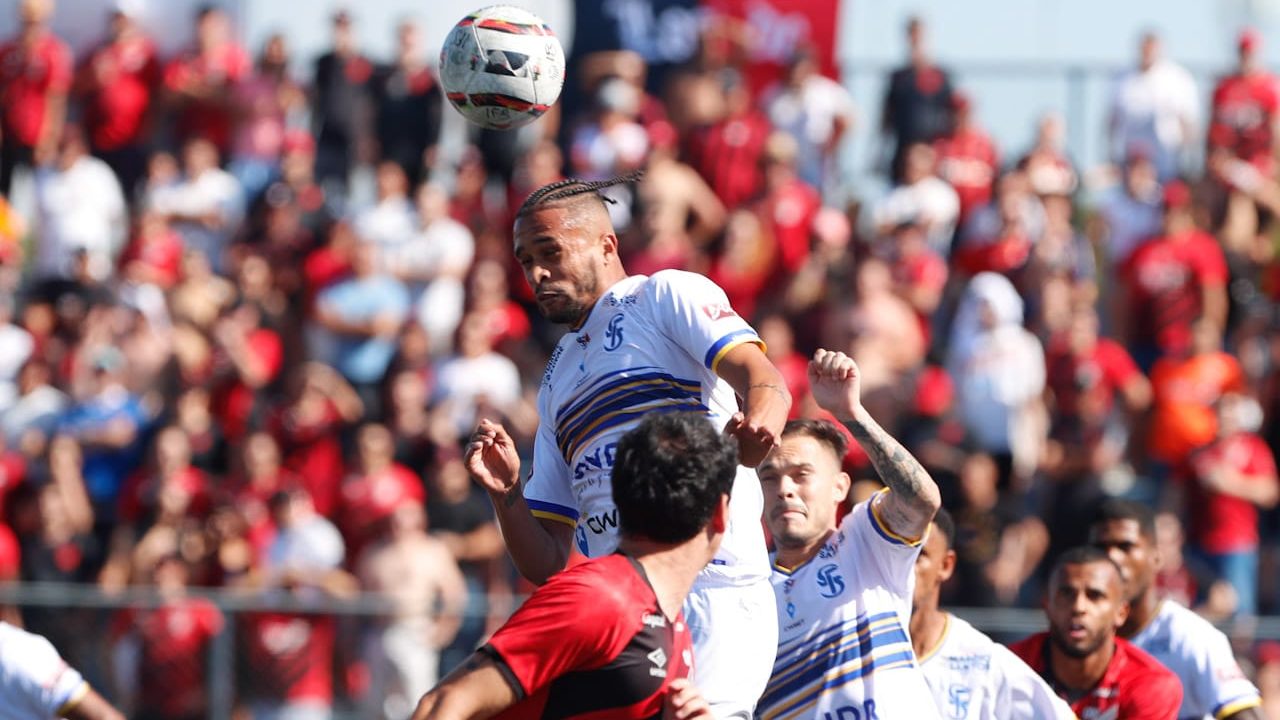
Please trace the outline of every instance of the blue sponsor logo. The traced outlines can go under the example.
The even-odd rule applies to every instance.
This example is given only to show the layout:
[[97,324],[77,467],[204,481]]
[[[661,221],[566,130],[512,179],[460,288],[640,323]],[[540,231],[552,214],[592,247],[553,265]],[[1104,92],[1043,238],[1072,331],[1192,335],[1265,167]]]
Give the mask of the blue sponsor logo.
[[835,564],[828,564],[819,569],[816,574],[818,587],[821,595],[826,598],[835,598],[842,594],[845,588],[845,583],[842,577],[838,572],[838,566]]
[[839,707],[827,712],[823,712],[823,720],[879,720],[876,710],[874,700],[866,700],[861,707],[848,705]]

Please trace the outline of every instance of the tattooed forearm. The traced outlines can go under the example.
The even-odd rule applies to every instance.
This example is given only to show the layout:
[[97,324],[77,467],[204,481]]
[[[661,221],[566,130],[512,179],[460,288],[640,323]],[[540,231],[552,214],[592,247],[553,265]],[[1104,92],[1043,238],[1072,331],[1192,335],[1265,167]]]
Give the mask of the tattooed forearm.
[[888,501],[882,509],[886,515],[885,519],[898,530],[915,532],[923,529],[932,518],[940,504],[940,495],[936,484],[923,467],[899,442],[892,437],[871,417],[864,413],[858,419],[844,423],[869,456],[877,473],[891,491]]

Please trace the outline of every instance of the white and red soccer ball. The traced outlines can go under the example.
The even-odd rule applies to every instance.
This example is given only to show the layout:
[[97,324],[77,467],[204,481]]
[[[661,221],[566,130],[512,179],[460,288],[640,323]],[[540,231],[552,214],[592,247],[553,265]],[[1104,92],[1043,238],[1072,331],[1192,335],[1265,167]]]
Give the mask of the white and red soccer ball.
[[565,64],[563,48],[552,30],[540,17],[526,10],[509,6],[493,6],[473,12],[458,22],[446,38],[440,57],[440,78],[448,100],[470,121],[486,128],[508,130],[528,124],[546,112],[558,99],[564,82]]

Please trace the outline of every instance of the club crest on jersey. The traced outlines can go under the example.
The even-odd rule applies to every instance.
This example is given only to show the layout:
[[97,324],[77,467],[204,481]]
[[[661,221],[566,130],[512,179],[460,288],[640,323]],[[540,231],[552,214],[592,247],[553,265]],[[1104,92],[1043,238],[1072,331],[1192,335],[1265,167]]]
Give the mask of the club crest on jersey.
[[845,583],[838,571],[838,566],[835,564],[828,564],[819,569],[816,574],[817,582],[820,594],[825,598],[834,598],[839,596],[845,589]]
[[965,720],[968,715],[972,692],[970,688],[963,686],[953,685],[948,687],[949,718],[952,720]]
[[624,315],[620,313],[615,315],[611,318],[605,331],[605,341],[604,348],[607,352],[616,350],[622,345],[624,338],[622,323]]

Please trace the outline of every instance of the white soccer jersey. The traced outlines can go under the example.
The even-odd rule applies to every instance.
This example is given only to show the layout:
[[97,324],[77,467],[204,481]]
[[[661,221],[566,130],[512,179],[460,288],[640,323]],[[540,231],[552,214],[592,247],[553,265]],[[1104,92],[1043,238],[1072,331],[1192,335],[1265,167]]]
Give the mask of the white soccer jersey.
[[895,534],[880,519],[875,508],[884,492],[856,506],[814,558],[798,568],[786,569],[775,564],[772,580],[778,605],[780,638],[773,674],[757,706],[757,715],[764,720],[787,719],[855,720],[926,719],[939,717],[927,684],[916,662],[908,631],[915,577],[914,566],[921,545]]
[[[578,549],[590,558],[612,553],[617,545],[617,516],[609,480],[618,440],[649,412],[702,411],[720,429],[738,409],[734,390],[714,373],[718,362],[733,348],[745,342],[761,343],[755,331],[731,309],[725,292],[705,277],[692,273],[671,270],[625,278],[603,294],[580,329],[566,333],[550,356],[538,397],[540,424],[536,437],[533,467],[524,495],[535,516],[575,525]],[[704,575],[734,581],[768,576],[767,553],[760,520],[764,502],[755,472],[741,467],[731,495],[729,526],[720,550]]]
[[0,720],[49,720],[60,717],[88,693],[89,687],[77,671],[66,664],[48,640],[0,620]]
[[1165,599],[1156,615],[1143,630],[1130,639],[1132,643],[1154,657],[1178,677],[1184,689],[1183,700],[1178,717],[1184,720],[1208,718],[1224,718],[1243,709],[1262,705],[1259,691],[1246,677],[1236,661],[1227,637],[1205,619],[1178,603]]
[[943,637],[938,646],[918,660],[942,717],[948,720],[1075,720],[1076,716],[1069,707],[1040,676],[1003,645],[998,644],[961,618],[948,614]]

